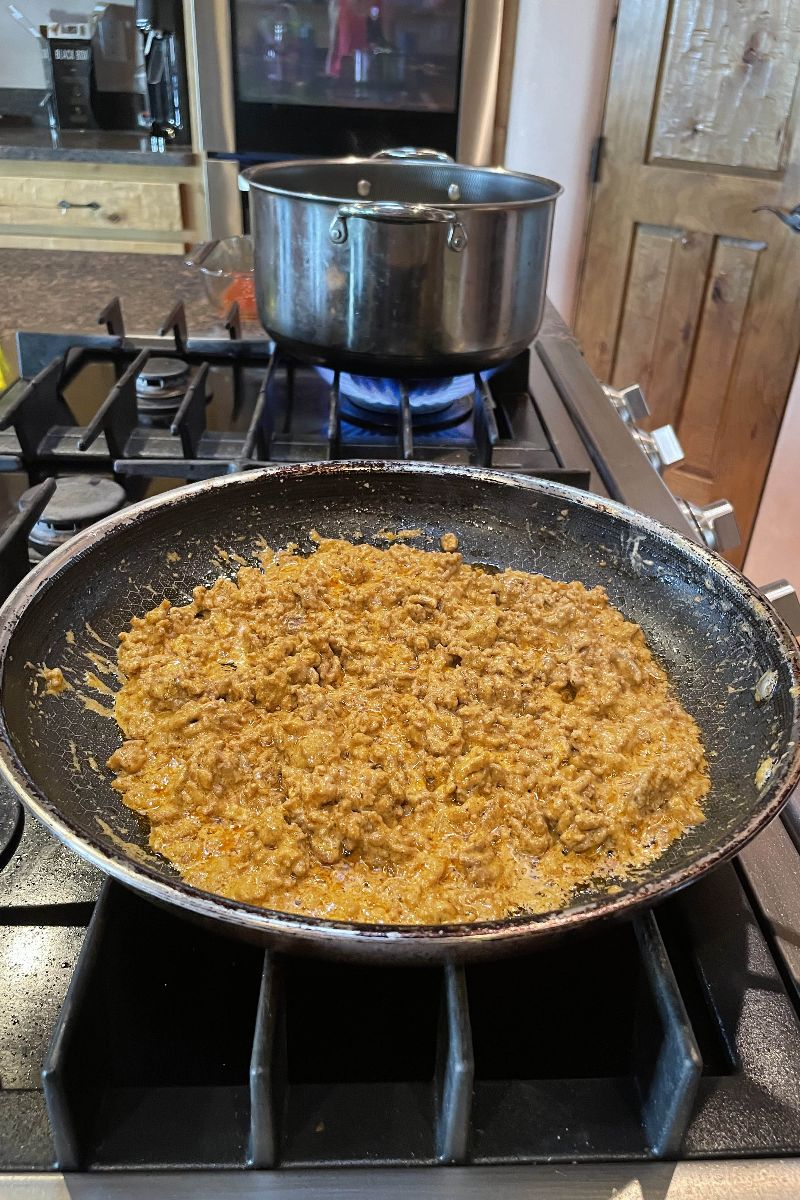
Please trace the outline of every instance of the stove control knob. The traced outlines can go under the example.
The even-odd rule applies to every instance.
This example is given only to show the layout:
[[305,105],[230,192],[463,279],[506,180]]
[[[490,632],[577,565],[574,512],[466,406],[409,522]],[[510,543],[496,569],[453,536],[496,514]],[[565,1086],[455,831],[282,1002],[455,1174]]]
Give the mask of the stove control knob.
[[649,417],[650,413],[647,403],[641,388],[637,383],[619,390],[619,394],[633,422],[637,423]]
[[634,424],[647,418],[650,414],[643,392],[638,383],[622,389],[617,389],[603,384],[603,391],[613,404],[621,418],[628,424]]
[[723,552],[736,548],[740,543],[741,539],[732,504],[725,499],[705,505],[699,505],[677,498],[678,502],[684,513],[694,524],[711,550]]
[[660,473],[668,467],[682,460],[684,456],[682,448],[675,432],[671,425],[666,425],[649,432],[632,427],[633,435],[640,447],[647,456],[655,469]]
[[800,601],[794,588],[786,580],[782,579],[759,589],[795,635],[800,637]]
[[681,461],[684,457],[684,453],[675,431],[671,425],[665,425],[653,430],[650,434],[660,461],[660,466],[656,469],[663,469]]

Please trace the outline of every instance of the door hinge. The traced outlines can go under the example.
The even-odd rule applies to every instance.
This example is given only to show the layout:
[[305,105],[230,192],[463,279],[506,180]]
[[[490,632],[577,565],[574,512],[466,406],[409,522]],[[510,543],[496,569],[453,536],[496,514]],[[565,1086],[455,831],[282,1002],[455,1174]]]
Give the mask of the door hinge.
[[589,173],[589,179],[592,184],[599,182],[605,141],[605,138],[603,134],[597,136],[593,144],[590,156]]

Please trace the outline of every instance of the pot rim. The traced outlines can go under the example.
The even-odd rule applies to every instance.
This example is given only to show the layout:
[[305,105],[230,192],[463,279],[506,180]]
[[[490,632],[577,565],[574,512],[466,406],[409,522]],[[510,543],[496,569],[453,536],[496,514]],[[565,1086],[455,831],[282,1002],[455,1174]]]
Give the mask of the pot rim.
[[[431,166],[424,160],[384,160],[366,157],[348,156],[347,157],[282,160],[278,162],[256,164],[240,172],[239,180],[246,190],[255,190],[299,200],[337,205],[358,202],[359,196],[332,196],[314,192],[306,192],[263,182],[255,176],[279,172],[283,168],[325,167],[333,165],[342,166],[362,166],[374,170],[388,167],[405,169],[417,166]],[[432,207],[460,212],[523,209],[553,204],[564,191],[563,186],[549,178],[493,166],[476,166],[454,162],[447,167],[460,174],[478,172],[499,177],[508,177],[542,185],[549,189],[546,195],[524,199],[470,202],[442,200],[441,204],[435,202],[425,202]]]

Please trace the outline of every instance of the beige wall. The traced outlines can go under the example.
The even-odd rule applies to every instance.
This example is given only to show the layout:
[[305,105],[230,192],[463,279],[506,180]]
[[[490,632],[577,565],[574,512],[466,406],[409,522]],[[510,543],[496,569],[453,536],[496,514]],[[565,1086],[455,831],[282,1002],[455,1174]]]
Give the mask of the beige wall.
[[520,0],[506,155],[507,167],[550,177],[564,185],[564,194],[557,202],[548,291],[557,308],[568,321],[573,317],[577,282],[583,250],[590,192],[589,165],[593,141],[600,131],[617,0]]
[[800,591],[800,370],[795,377],[745,563],[745,573],[757,584],[769,583],[778,578],[786,578]]

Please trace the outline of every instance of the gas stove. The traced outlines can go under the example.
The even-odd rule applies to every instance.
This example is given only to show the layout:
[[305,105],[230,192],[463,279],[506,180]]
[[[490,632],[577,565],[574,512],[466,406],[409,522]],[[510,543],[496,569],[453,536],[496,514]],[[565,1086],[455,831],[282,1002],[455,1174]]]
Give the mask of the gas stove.
[[[795,803],[735,861],[641,917],[515,960],[464,968],[379,968],[287,958],[203,930],[101,878],[0,792],[0,1194],[12,1196],[441,1196],[688,1197],[715,1195],[797,1197],[800,1183],[800,815]],[[190,338],[183,308],[175,307],[154,336],[128,336],[117,301],[101,313],[102,332],[90,335],[18,334],[21,377],[0,399],[0,586],[6,593],[36,559],[106,513],[169,486],[273,462],[382,457],[484,465],[551,478],[613,496],[723,550],[735,539],[735,520],[725,501],[700,511],[671,495],[659,472],[681,454],[672,430],[639,430],[647,408],[637,387],[615,392],[598,385],[566,330],[553,320],[531,349],[493,374],[437,383],[359,379],[300,364],[264,342],[243,339],[233,311],[224,338]],[[797,598],[783,581],[769,592],[791,617]]]

